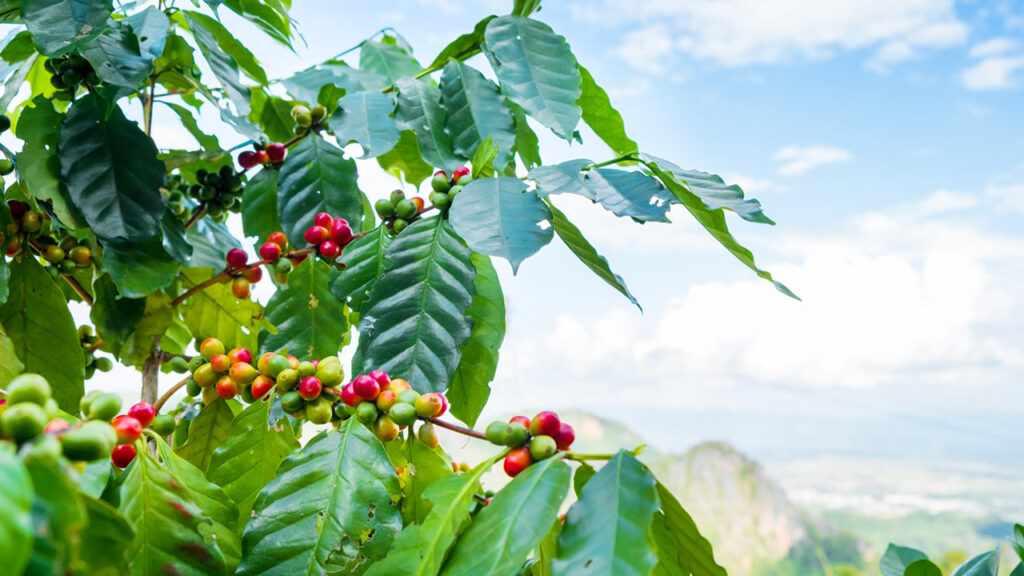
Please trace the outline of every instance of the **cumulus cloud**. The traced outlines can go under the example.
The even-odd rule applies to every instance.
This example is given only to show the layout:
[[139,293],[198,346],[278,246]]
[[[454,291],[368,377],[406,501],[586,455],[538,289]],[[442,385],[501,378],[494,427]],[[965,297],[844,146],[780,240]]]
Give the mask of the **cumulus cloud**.
[[1001,209],[1008,210],[1024,214],[1024,184],[1011,184],[1007,185],[992,186],[986,189],[985,194],[988,197],[996,200]]
[[848,161],[853,157],[848,150],[832,146],[817,145],[815,146],[788,146],[781,148],[774,153],[773,159],[782,163],[778,169],[779,174],[789,176],[801,175],[813,169],[823,165]]
[[1019,42],[1009,38],[995,37],[973,45],[968,55],[976,62],[961,72],[960,80],[967,89],[977,91],[1007,89],[1015,86],[1015,75],[1018,70],[1024,69],[1024,53]]
[[976,197],[947,190],[938,190],[919,202],[918,206],[920,210],[927,214],[933,214],[963,210],[974,207],[979,203]]

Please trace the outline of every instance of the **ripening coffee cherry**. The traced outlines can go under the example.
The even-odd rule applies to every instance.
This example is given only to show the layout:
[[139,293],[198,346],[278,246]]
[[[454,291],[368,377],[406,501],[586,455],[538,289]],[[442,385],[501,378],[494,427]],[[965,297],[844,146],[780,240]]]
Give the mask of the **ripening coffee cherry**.
[[397,217],[402,219],[409,220],[415,217],[417,213],[416,203],[409,199],[404,199],[396,204],[395,208]]
[[380,386],[377,381],[368,375],[362,375],[353,380],[353,389],[356,395],[364,400],[372,402],[375,401],[380,393]]
[[399,433],[399,428],[389,415],[383,413],[372,425],[371,429],[381,442],[386,443],[395,439]]
[[417,213],[421,212],[425,209],[425,204],[423,199],[419,197],[414,197],[409,200],[415,205]]
[[74,262],[77,267],[81,268],[85,268],[91,265],[92,261],[92,257],[91,250],[85,246],[80,245],[74,247],[67,253],[67,257]]
[[319,246],[319,251],[322,256],[330,260],[336,259],[341,253],[341,249],[339,245],[333,241],[329,240],[322,242]]
[[282,255],[282,249],[280,245],[269,241],[261,245],[259,252],[261,258],[268,261],[276,261]]
[[503,466],[505,473],[509,476],[513,478],[530,466],[532,462],[529,449],[525,448],[518,448],[509,452],[504,461]]
[[226,400],[234,398],[239,392],[239,383],[234,380],[229,376],[226,375],[219,378],[216,383],[215,387],[217,395]]
[[199,349],[200,355],[208,361],[216,355],[223,354],[225,353],[225,346],[221,341],[215,338],[208,338],[201,343]]
[[114,466],[120,469],[126,468],[135,458],[137,454],[135,448],[130,444],[122,444],[115,447],[111,452],[111,460]]
[[534,461],[539,461],[553,456],[557,452],[557,447],[555,441],[552,437],[543,435],[531,437],[529,449],[531,457]]
[[65,251],[56,245],[47,245],[43,251],[43,258],[48,262],[52,264],[57,264],[65,259]]
[[275,385],[274,380],[262,374],[257,376],[252,380],[251,387],[251,393],[254,398],[257,399],[263,398]]
[[51,398],[52,392],[49,384],[43,376],[36,374],[23,374],[16,377],[8,383],[6,400],[9,405],[24,403],[32,403],[41,406],[45,406],[46,402]]
[[202,388],[207,388],[216,384],[219,375],[208,362],[200,366],[193,374],[194,381]]
[[282,232],[278,231],[278,232],[271,233],[268,237],[268,242],[276,244],[280,247],[282,251],[286,251],[288,244],[288,240],[286,235]]
[[529,439],[530,435],[529,430],[520,423],[518,422],[510,422],[507,426],[506,446],[513,447],[523,446]]
[[0,428],[4,435],[11,437],[18,443],[23,443],[43,433],[48,421],[46,414],[42,407],[33,403],[22,403],[7,407],[0,418]]
[[238,277],[233,279],[232,284],[232,292],[235,297],[239,299],[246,299],[250,296],[251,288],[251,283],[246,277]]
[[129,444],[134,442],[140,438],[142,434],[143,428],[140,422],[132,416],[126,415],[119,415],[112,420],[111,425],[113,426],[117,439],[117,444]]
[[269,374],[275,378],[277,378],[281,372],[290,368],[290,364],[285,356],[276,355],[269,359],[268,365]]
[[417,435],[418,439],[429,448],[433,449],[438,446],[439,442],[435,427],[431,422],[424,422],[419,428]]
[[415,409],[418,416],[423,417],[435,417],[439,416],[443,413],[444,405],[439,393],[428,393],[419,397],[415,402]]
[[488,441],[496,445],[502,446],[506,445],[507,440],[509,433],[509,424],[501,421],[494,421],[489,424],[485,430],[485,435]]
[[220,397],[217,390],[217,385],[202,388],[201,395],[201,399],[204,405],[209,405],[216,401]]
[[353,385],[351,382],[342,387],[341,396],[342,402],[351,407],[358,406],[356,405],[363,400],[355,393]]
[[281,404],[284,411],[290,414],[293,414],[305,408],[305,402],[301,396],[297,391],[290,391],[285,393],[281,397]]
[[306,418],[313,424],[318,425],[327,424],[331,419],[333,414],[332,403],[329,399],[320,397],[315,400],[315,401],[306,405]]
[[322,383],[314,376],[309,376],[304,378],[300,381],[298,390],[303,399],[309,401],[316,399],[320,396],[322,389]]
[[470,174],[470,169],[465,166],[461,166],[453,171],[452,177],[452,181],[455,182],[459,181],[461,178]]
[[300,379],[297,370],[289,367],[279,373],[276,379],[276,386],[278,391],[283,393],[292,390],[298,383]]
[[405,193],[401,190],[395,190],[390,194],[389,199],[392,205],[397,205],[401,200],[405,198]]
[[460,188],[473,181],[473,177],[468,173],[453,181],[455,185],[459,186]]
[[48,422],[44,430],[45,434],[58,434],[70,428],[70,424],[65,420],[56,417]]
[[573,443],[575,439],[574,429],[568,423],[563,422],[560,423],[559,432],[554,437],[558,450],[567,450]]
[[304,238],[306,242],[312,245],[318,245],[330,239],[330,233],[328,228],[315,225],[306,230],[304,234]]
[[236,362],[230,366],[229,375],[231,378],[240,384],[247,384],[252,382],[258,374],[258,372],[251,364],[244,362]]
[[449,407],[449,403],[446,396],[442,393],[438,393],[442,403],[442,408],[437,417],[443,416],[447,412]]
[[266,151],[268,155],[268,158],[271,163],[279,163],[283,161],[286,155],[286,149],[283,143],[278,143],[274,142],[267,146]]
[[227,265],[232,268],[240,268],[245,266],[248,258],[244,250],[237,248],[233,248],[227,252],[226,259]]
[[101,420],[108,421],[114,417],[120,412],[122,404],[120,396],[110,393],[99,393],[89,401],[87,417],[92,420]]
[[136,419],[144,429],[145,428],[149,427],[153,421],[156,415],[156,413],[153,405],[147,402],[140,402],[131,406],[127,412],[127,415]]
[[548,411],[544,411],[537,414],[530,422],[530,433],[535,436],[544,435],[552,437],[559,433],[560,421],[557,415],[553,412]]
[[377,420],[379,413],[375,404],[369,401],[363,401],[357,405],[355,416],[361,422],[366,425],[370,425]]
[[252,364],[252,355],[250,351],[243,347],[239,347],[233,349],[227,353],[228,358],[234,363],[238,363],[239,362],[248,364]]
[[378,396],[375,403],[379,410],[384,411],[389,411],[397,402],[397,395],[391,390],[382,390]]
[[258,156],[255,151],[243,151],[238,155],[237,160],[242,169],[247,170],[255,166],[259,163]]
[[42,226],[42,218],[39,212],[33,211],[28,211],[21,217],[21,229],[25,232],[31,234],[39,231]]
[[232,363],[231,359],[225,354],[218,354],[211,358],[209,363],[211,368],[218,374],[225,374],[230,370]]
[[157,415],[154,419],[150,427],[153,431],[162,436],[168,435],[174,432],[176,427],[176,423],[174,417],[169,415]]
[[261,268],[257,267],[253,267],[242,270],[242,277],[249,281],[250,285],[259,282],[262,278],[263,273]]
[[437,171],[431,180],[431,187],[436,192],[447,192],[450,187],[449,181],[446,173],[442,171]]
[[269,157],[268,153],[264,150],[257,150],[256,153],[257,162],[264,165],[269,163]]
[[386,219],[395,215],[395,205],[388,199],[380,199],[375,204],[375,210],[381,219]]
[[348,222],[343,218],[337,218],[333,220],[330,231],[330,237],[332,241],[342,247],[346,246],[353,238],[353,232]]

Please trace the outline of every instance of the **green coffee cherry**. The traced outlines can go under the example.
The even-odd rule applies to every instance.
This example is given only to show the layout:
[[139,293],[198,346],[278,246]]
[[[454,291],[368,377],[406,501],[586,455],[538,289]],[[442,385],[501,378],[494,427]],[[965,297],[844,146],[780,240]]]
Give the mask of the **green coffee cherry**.
[[90,461],[109,456],[116,443],[116,435],[113,429],[108,423],[96,421],[87,421],[80,427],[70,429],[59,437],[62,445],[64,454],[68,459],[82,461]]
[[355,417],[361,422],[366,425],[370,425],[376,421],[378,416],[378,411],[375,404],[372,402],[361,402],[357,407]]
[[398,396],[398,401],[406,404],[414,405],[416,400],[419,396],[419,393],[411,389],[403,390]]
[[183,357],[179,356],[174,356],[168,363],[169,368],[176,373],[186,373],[189,369],[189,361]]
[[448,192],[449,199],[454,201],[455,196],[463,190],[463,186],[457,184],[451,188]]
[[312,362],[304,361],[299,364],[297,372],[300,379],[316,375],[317,368]]
[[46,414],[40,405],[28,402],[9,406],[0,417],[0,427],[5,435],[12,437],[17,443],[22,443],[43,433],[47,422]]
[[531,457],[537,461],[552,457],[557,451],[557,446],[555,441],[552,437],[544,435],[536,436],[531,439],[529,448]]
[[416,206],[410,199],[404,199],[396,204],[395,209],[396,217],[407,220],[414,218],[418,212]]
[[509,435],[509,424],[501,421],[494,421],[489,424],[485,431],[485,435],[488,441],[496,445],[503,446],[507,444]]
[[380,199],[375,204],[375,210],[380,218],[384,219],[389,218],[395,215],[395,206],[389,199]]
[[267,366],[271,376],[278,378],[283,371],[290,369],[290,363],[286,357],[281,355],[276,355],[270,359]]
[[330,422],[333,413],[332,408],[332,402],[328,399],[324,397],[319,397],[314,402],[306,404],[306,417],[311,423],[320,425]]
[[320,104],[315,104],[310,111],[310,114],[313,121],[318,121],[322,120],[326,117],[327,113],[326,107]]
[[432,204],[438,208],[443,209],[447,208],[450,204],[450,196],[446,193],[439,192],[435,192],[430,194],[429,198]]
[[276,380],[276,387],[279,392],[287,392],[293,389],[299,380],[299,375],[297,370],[291,368],[287,368],[279,373]]
[[37,374],[22,374],[11,381],[7,387],[7,402],[12,405],[26,402],[35,404],[43,407],[51,397],[51,389],[47,381],[41,376]]
[[523,445],[529,438],[529,430],[521,424],[513,422],[508,425],[507,439],[505,445],[511,447],[518,447]]
[[402,427],[408,426],[414,423],[417,418],[414,406],[410,403],[400,402],[391,407],[389,414],[396,424]]
[[87,416],[90,420],[100,420],[109,421],[120,412],[122,405],[122,400],[118,395],[110,393],[101,393],[91,401]]
[[194,378],[189,378],[186,382],[186,392],[188,396],[195,397],[199,396],[202,392],[202,387],[196,382]]
[[304,409],[305,403],[298,391],[289,391],[281,396],[281,404],[285,412],[292,414]]
[[315,375],[324,387],[333,387],[341,384],[344,378],[344,372],[339,362],[331,362],[321,361],[316,369]]
[[409,223],[408,221],[400,218],[396,218],[392,224],[392,228],[393,232],[397,234],[401,232],[408,227]]
[[23,458],[26,463],[39,463],[45,465],[53,465],[58,463],[62,454],[62,447],[60,441],[53,435],[45,434],[38,437],[26,446]]
[[433,176],[431,181],[431,185],[432,189],[436,192],[446,192],[449,190],[450,186],[448,179],[443,173],[438,173]]
[[166,436],[174,432],[176,427],[176,422],[173,416],[161,414],[156,416],[150,426],[153,431],[162,436]]
[[94,367],[98,370],[104,372],[109,372],[113,367],[113,363],[111,359],[105,356],[101,356],[94,359]]

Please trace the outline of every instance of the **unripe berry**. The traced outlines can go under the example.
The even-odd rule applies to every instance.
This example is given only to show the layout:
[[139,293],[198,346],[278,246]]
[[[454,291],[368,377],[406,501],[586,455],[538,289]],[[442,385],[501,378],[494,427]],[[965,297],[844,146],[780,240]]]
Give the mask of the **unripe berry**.
[[447,175],[442,171],[436,172],[431,180],[431,186],[434,191],[443,193],[449,191],[450,185]]
[[135,458],[137,454],[135,448],[130,444],[122,444],[114,447],[111,453],[111,460],[114,466],[120,469],[126,468]]
[[360,401],[361,403],[361,398],[356,394],[352,383],[349,383],[342,387],[341,396],[341,400],[347,405],[353,407],[357,406]]
[[316,372],[316,366],[313,362],[307,361],[299,362],[296,368],[300,379],[312,376],[314,376]]
[[208,360],[212,359],[216,355],[225,353],[225,346],[221,341],[215,338],[209,338],[204,340],[200,346],[199,351],[202,356]]
[[312,119],[311,110],[305,106],[301,105],[295,105],[291,111],[291,115],[296,124],[303,128],[310,126],[312,123]]
[[188,361],[184,358],[180,356],[174,356],[168,363],[169,368],[176,373],[184,373],[189,371]]
[[269,161],[273,163],[279,163],[283,161],[286,155],[286,149],[283,143],[273,143],[268,145],[266,149]]
[[267,365],[270,375],[276,378],[280,375],[282,371],[286,370],[291,368],[289,361],[285,356],[275,355],[269,359]]
[[375,204],[375,210],[380,218],[385,219],[392,217],[395,213],[395,205],[388,199],[380,199]]
[[305,408],[305,402],[301,396],[297,391],[289,391],[281,396],[281,404],[284,411],[290,414],[294,414]]
[[502,446],[506,445],[509,433],[509,428],[510,424],[499,421],[494,421],[488,425],[485,431],[485,435],[488,441],[496,445]]
[[440,394],[434,393],[430,393],[420,396],[415,403],[415,409],[418,416],[423,417],[436,417],[442,414],[444,407]]
[[439,209],[443,209],[447,208],[450,204],[450,199],[448,194],[440,192],[432,192],[429,197],[431,204]]
[[396,218],[392,224],[392,232],[396,234],[400,233],[408,227],[409,223],[407,220],[400,218]]
[[344,374],[340,362],[321,362],[317,367],[316,372],[316,376],[321,382],[324,387],[333,387],[341,384],[344,378]]
[[329,240],[322,242],[319,246],[319,253],[325,258],[332,260],[338,257],[341,253],[341,249],[339,245],[333,241]]
[[214,385],[219,377],[218,373],[213,368],[208,362],[198,368],[193,375],[193,378],[198,385],[202,388],[206,388]]
[[230,350],[227,354],[228,358],[234,363],[240,362],[248,364],[252,364],[252,357],[251,353],[248,349],[241,347]]
[[399,390],[396,386],[396,382],[400,382],[400,378],[392,381],[391,385],[391,389],[396,391],[398,394],[398,401],[413,406],[419,397],[420,394],[410,388]]
[[412,404],[405,403],[397,403],[392,406],[389,412],[391,417],[399,426],[404,427],[411,425],[416,421],[417,417],[416,411]]
[[114,418],[111,423],[114,429],[117,439],[117,444],[129,444],[139,439],[142,435],[143,427],[137,419],[128,415],[121,415]]
[[312,245],[318,245],[329,239],[330,233],[328,229],[324,227],[314,225],[306,230],[304,234],[304,238],[306,242]]
[[399,428],[389,415],[383,414],[373,423],[372,428],[373,433],[384,443],[394,440],[399,435]]
[[237,160],[242,169],[247,170],[255,166],[260,162],[257,153],[254,151],[243,151],[238,155]]
[[524,445],[528,440],[530,436],[528,429],[518,422],[512,422],[507,425],[507,433],[505,445],[511,447],[516,447]]
[[330,400],[321,396],[312,403],[307,404],[306,409],[306,416],[310,423],[317,425],[327,424],[333,415],[332,404]]
[[237,248],[233,248],[227,252],[226,259],[228,266],[232,268],[240,268],[246,265],[248,258],[244,250]]
[[504,461],[503,466],[505,473],[509,476],[513,478],[530,466],[532,462],[530,452],[527,448],[518,448],[509,452]]
[[91,251],[88,247],[79,245],[70,250],[67,255],[75,264],[78,268],[85,268],[91,265],[92,260]]
[[275,261],[281,256],[282,252],[281,246],[273,242],[267,242],[261,245],[259,253],[262,260]]
[[243,270],[242,275],[243,278],[249,281],[250,285],[259,282],[262,278],[263,273],[261,268],[257,267],[251,267]]
[[375,404],[369,401],[363,401],[357,405],[355,415],[358,420],[364,424],[367,425],[373,424],[377,419],[379,413]]
[[233,398],[239,393],[239,384],[229,376],[225,375],[218,379],[215,389],[216,389],[216,394],[225,399],[225,400]]
[[51,398],[52,392],[49,384],[43,376],[36,374],[23,374],[10,381],[7,387],[7,402],[12,405],[22,403],[33,403],[43,407],[47,400]]
[[433,424],[429,422],[424,422],[419,428],[417,435],[418,439],[424,444],[431,449],[437,448],[439,441],[435,428]]
[[315,104],[310,110],[311,119],[314,121],[319,121],[326,117],[327,111],[326,107],[320,104]]
[[287,236],[282,232],[278,231],[278,232],[271,233],[268,237],[268,242],[270,242],[278,245],[281,249],[283,251],[287,249],[288,241]]
[[314,225],[323,227],[329,229],[333,222],[333,217],[329,213],[321,212],[316,214],[314,218]]
[[316,399],[320,394],[322,390],[322,384],[315,376],[310,376],[302,379],[299,385],[299,392],[303,399],[308,401]]
[[225,354],[219,354],[210,359],[210,367],[219,374],[225,374],[230,370],[232,363],[231,359]]
[[238,383],[243,384],[251,383],[258,374],[258,371],[250,364],[243,362],[236,362],[230,366],[229,376]]
[[44,248],[43,257],[46,261],[52,264],[57,264],[65,259],[65,251],[56,245],[49,245]]
[[548,411],[544,411],[537,414],[530,422],[530,433],[535,436],[544,435],[552,437],[559,433],[560,421],[557,415],[553,412]]
[[42,407],[33,403],[21,403],[7,408],[0,417],[0,427],[5,435],[20,443],[25,442],[43,433],[48,421],[45,412]]
[[379,410],[384,411],[390,410],[397,402],[397,395],[391,390],[382,390],[376,400],[376,404]]
[[89,410],[87,416],[91,420],[103,420],[108,421],[117,415],[120,411],[122,404],[120,396],[110,393],[100,393],[90,401],[88,406]]
[[552,437],[544,435],[535,436],[531,439],[529,448],[531,457],[534,461],[542,460],[551,457],[556,453],[557,449],[555,441]]
[[151,425],[151,429],[159,435],[164,436],[173,433],[176,427],[176,423],[174,417],[169,415],[157,415],[154,419]]
[[259,399],[266,395],[275,385],[275,381],[267,376],[261,374],[254,378],[251,385],[251,391],[252,395],[255,399]]
[[409,199],[404,199],[396,204],[396,217],[407,220],[414,218],[417,213],[417,208],[415,203]]
[[235,297],[239,299],[246,299],[249,297],[251,289],[251,283],[246,277],[238,277],[233,279],[232,284],[232,292]]
[[156,413],[153,405],[147,402],[139,402],[130,407],[127,414],[137,420],[143,428],[149,427],[153,421],[156,415]]
[[353,232],[348,222],[343,218],[337,218],[333,220],[330,231],[331,242],[332,241],[342,247],[347,245],[353,239]]

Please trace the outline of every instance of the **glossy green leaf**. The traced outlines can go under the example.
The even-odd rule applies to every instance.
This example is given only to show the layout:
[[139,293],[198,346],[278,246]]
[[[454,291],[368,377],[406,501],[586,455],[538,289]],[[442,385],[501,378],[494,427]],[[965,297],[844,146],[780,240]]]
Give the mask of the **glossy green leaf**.
[[942,570],[935,564],[927,559],[919,559],[909,564],[903,572],[903,576],[942,576]]
[[117,238],[102,241],[103,253],[102,270],[110,274],[122,296],[132,298],[140,298],[166,287],[174,280],[182,265],[165,250],[162,237],[158,235],[142,241],[135,242]]
[[693,520],[667,488],[659,482],[656,486],[665,524],[674,545],[668,548],[658,547],[659,565],[667,564],[680,568],[684,574],[695,576],[727,576],[726,570],[716,563],[710,543],[702,536]]
[[128,573],[129,567],[125,553],[135,535],[132,527],[116,508],[107,502],[81,493],[79,498],[84,506],[87,522],[86,528],[80,532],[81,544],[78,549],[82,562],[87,568],[87,573],[91,576],[116,576]]
[[235,58],[229,53],[224,51],[219,44],[216,35],[203,24],[194,14],[186,13],[185,18],[196,42],[208,63],[214,75],[235,107],[238,114],[243,117],[248,115],[250,109],[248,88],[241,81],[239,75],[239,66]]
[[278,231],[282,228],[278,214],[277,205],[277,181],[278,175],[276,170],[262,169],[245,184],[242,201],[242,215],[243,233],[247,236],[255,236],[262,241],[266,239],[271,233]]
[[444,567],[442,576],[475,576],[483,574],[499,575],[514,574],[529,554],[544,538],[557,517],[560,506],[569,488],[571,473],[570,467],[558,458],[551,458],[534,464],[518,475],[493,498],[490,504],[480,511],[459,540]]
[[927,559],[927,555],[917,549],[889,544],[879,563],[879,568],[883,576],[903,576],[905,569],[912,563],[918,560]]
[[366,235],[352,241],[343,251],[340,261],[344,266],[341,272],[335,275],[331,283],[331,292],[339,299],[348,299],[349,305],[353,311],[359,312],[377,281],[384,274],[385,255],[394,238],[383,225],[369,231]]
[[140,41],[129,26],[118,23],[102,34],[82,51],[82,55],[89,61],[99,78],[105,83],[135,91],[144,85],[153,67],[154,56],[140,51]]
[[742,188],[737,185],[726,185],[723,179],[718,175],[694,170],[684,170],[666,161],[658,159],[658,163],[667,170],[671,171],[676,178],[685,184],[690,191],[701,199],[708,210],[726,209],[734,212],[745,220],[756,223],[773,224],[775,223],[763,213],[760,202],[752,198],[745,198]]
[[413,76],[421,70],[420,64],[408,53],[395,45],[383,43],[375,40],[371,40],[362,43],[360,50],[360,58],[359,65],[360,69],[374,72],[386,78],[389,83],[394,83],[403,76]]
[[[217,283],[204,289],[193,295],[180,305],[182,316],[188,328],[197,339],[215,337],[221,340],[227,348],[243,347],[255,350],[260,329],[273,330],[274,326],[265,317],[263,308],[256,302],[248,299],[240,300],[233,295],[230,283]],[[195,287],[213,276],[213,270],[208,268],[187,268],[182,273],[182,285],[186,290]]]
[[638,150],[637,143],[628,137],[625,131],[623,120],[619,112],[611,105],[610,100],[605,90],[598,85],[589,71],[580,65],[579,70],[582,79],[581,92],[578,102],[582,111],[582,120],[617,154],[627,154]]
[[21,14],[27,28],[32,33],[36,46],[42,54],[52,57],[68,53],[89,44],[106,29],[107,21],[112,11],[111,0],[21,0]]
[[243,561],[237,573],[241,575],[276,573],[285,574],[359,573],[367,564],[385,557],[402,525],[397,503],[400,496],[398,480],[381,443],[371,432],[353,417],[341,424],[338,430],[322,433],[282,463],[277,476],[258,496],[252,517],[243,534]]
[[751,251],[739,244],[729,231],[723,210],[708,210],[703,201],[689,190],[685,184],[677,179],[672,172],[675,166],[662,160],[649,156],[643,156],[643,162],[662,182],[705,229],[731,253],[760,277],[769,281],[781,292],[793,298],[800,299],[782,283],[774,280],[769,272],[757,268]]
[[163,56],[169,30],[170,22],[166,14],[156,6],[148,6],[147,8],[126,17],[122,22],[130,27],[139,45],[140,53],[149,57],[152,62]]
[[506,329],[505,317],[506,313],[504,297],[498,277],[489,257],[474,252],[470,257],[476,271],[472,304],[465,314],[473,319],[473,327],[468,340],[462,347],[460,360],[446,395],[451,405],[451,413],[470,427],[474,426],[490,395],[490,383],[495,377],[499,353]]
[[326,64],[301,71],[282,81],[288,92],[297,99],[309,103],[313,103],[317,101],[319,93],[324,86],[330,85],[335,86],[347,93],[366,91],[381,90],[387,86],[388,82],[386,78],[376,73],[350,67],[343,64]]
[[519,16],[509,15],[490,20],[485,31],[485,49],[504,94],[542,124],[567,141],[571,141],[581,117],[581,108],[576,104],[581,94],[581,79],[576,60],[564,38],[540,21]]
[[[469,251],[447,222],[439,218],[417,220],[401,233],[387,249],[384,275],[376,284],[363,308],[359,328],[360,337],[357,354],[362,360],[361,366],[384,370],[392,376],[406,379],[418,392],[445,391],[459,361],[458,348],[466,342],[471,330],[471,321],[464,313],[471,304],[474,274]],[[354,367],[355,374],[362,371]]]
[[960,566],[953,572],[951,576],[997,576],[1000,560],[1000,549],[996,548],[995,550],[975,555]]
[[491,137],[487,137],[480,144],[475,151],[471,160],[472,168],[472,175],[474,179],[488,178],[493,177],[496,173],[494,165],[494,161],[498,154],[498,148]]
[[596,473],[596,471],[592,465],[584,461],[585,462],[580,462],[573,477],[573,489],[577,499],[581,496],[583,489],[589,481]]
[[395,118],[399,130],[409,130],[415,133],[422,157],[434,167],[450,172],[464,163],[466,158],[455,155],[451,138],[445,128],[445,113],[441,105],[442,96],[439,87],[407,77],[398,80],[396,84],[399,94]]
[[494,19],[496,15],[490,15],[478,22],[472,32],[460,35],[446,46],[437,56],[427,69],[432,71],[441,69],[452,59],[465,60],[481,52],[486,28],[490,21]]
[[110,274],[103,274],[96,279],[93,285],[94,291],[94,300],[93,305],[90,309],[90,319],[95,327],[98,335],[104,342],[103,349],[119,357],[124,343],[131,335],[137,325],[143,317],[146,305],[146,300],[142,298],[121,298]]
[[337,353],[341,341],[349,329],[343,301],[335,297],[330,288],[333,276],[340,273],[326,263],[310,257],[295,267],[289,277],[289,282],[277,291],[268,303],[266,310],[267,318],[277,329],[277,334],[267,334],[261,341],[260,348],[263,352],[284,350],[303,358],[320,358]]
[[239,404],[235,401],[227,401],[219,398],[210,404],[203,407],[196,418],[190,422],[187,442],[175,448],[175,453],[205,473],[208,468],[215,450],[226,443],[230,437],[230,430],[236,412],[240,411]]
[[228,30],[218,21],[202,13],[194,11],[186,11],[188,18],[193,22],[198,22],[214,38],[219,49],[231,57],[240,69],[247,75],[258,83],[265,85],[269,82],[265,71],[250,50],[237,38],[235,34]]
[[658,562],[648,535],[654,514],[659,507],[655,478],[647,467],[626,451],[620,451],[587,482],[578,500],[569,510],[558,540],[558,553],[552,564],[552,570],[554,575],[605,574],[609,576],[647,576]]
[[403,520],[406,525],[413,523],[421,524],[432,508],[432,502],[424,497],[425,491],[434,483],[453,474],[451,465],[441,448],[431,449],[421,442],[414,434],[410,433],[402,444],[405,462],[403,471],[398,474],[403,494],[403,499],[401,504]]
[[667,520],[664,513],[657,511],[654,516],[651,526],[651,536],[658,558],[658,562],[652,572],[652,576],[691,576],[691,572],[680,561],[678,550],[678,543],[675,536],[667,524]]
[[38,96],[21,112],[16,129],[18,137],[24,141],[24,145],[16,157],[20,176],[31,194],[38,201],[48,201],[59,221],[69,228],[79,228],[85,224],[80,211],[70,200],[67,189],[60,179],[60,158],[58,154],[58,148],[62,115],[54,109],[51,101],[43,96]]
[[291,110],[297,102],[273,96],[268,97],[259,89],[253,89],[251,120],[258,123],[270,141],[286,142],[294,136],[294,129],[295,123],[291,116]]
[[612,271],[607,260],[599,254],[582,233],[565,215],[548,200],[547,203],[552,213],[552,222],[555,233],[563,241],[573,254],[599,277],[622,294],[642,311],[642,309],[637,300],[630,292],[623,279]]
[[518,178],[498,177],[471,181],[456,198],[450,210],[450,220],[455,230],[474,251],[507,259],[515,272],[523,261],[551,241],[553,234],[552,227],[542,228],[540,223],[552,219],[552,212],[539,196]]
[[514,118],[497,86],[472,67],[457,61],[451,61],[445,67],[441,79],[442,104],[446,115],[446,130],[451,138],[455,155],[470,158],[485,138],[490,137],[498,147],[497,167],[501,168],[511,161],[515,140]]
[[274,478],[282,460],[300,446],[287,422],[272,417],[273,393],[253,403],[236,415],[232,423],[229,439],[225,444],[214,451],[207,474],[208,479],[222,487],[231,500],[237,504],[239,517],[243,523],[248,520],[253,505],[259,492]]
[[432,484],[423,495],[424,499],[433,504],[429,513],[420,523],[407,525],[398,536],[391,551],[385,559],[371,567],[366,576],[433,576],[439,573],[445,558],[469,518],[469,513],[480,485],[480,479],[500,457],[496,456],[479,465],[470,472],[458,475],[451,475]]
[[54,398],[63,410],[76,412],[84,389],[84,361],[75,323],[68,309],[65,299],[51,277],[33,257],[12,262],[8,299],[0,309],[0,322],[9,337],[17,356],[23,364],[25,372],[41,374],[50,383]]
[[170,297],[160,291],[149,296],[145,300],[145,307],[142,315],[132,332],[121,349],[120,358],[124,364],[135,367],[141,370],[165,332],[173,323],[172,311],[170,305]]
[[639,172],[605,168],[588,170],[584,177],[584,184],[593,194],[597,202],[617,216],[633,218],[640,221],[651,221],[668,222],[669,196],[657,179]]
[[416,187],[424,180],[430,177],[434,171],[434,166],[425,162],[422,157],[415,133],[410,130],[404,130],[401,134],[397,143],[393,149],[386,153],[377,157],[378,164],[388,173]]
[[5,503],[4,512],[0,517],[0,554],[4,559],[5,567],[13,574],[21,574],[28,561],[33,541],[31,508],[33,497],[33,489],[29,475],[22,463],[11,451],[5,448],[0,448],[0,499]]
[[279,171],[277,203],[278,213],[284,231],[292,243],[299,244],[306,229],[313,225],[314,215],[325,210],[334,217],[342,217],[348,220],[353,230],[359,232],[362,218],[362,194],[358,188],[356,166],[354,160],[344,158],[342,150],[317,136],[309,136],[291,148]]
[[225,0],[223,4],[240,16],[253,23],[271,37],[291,49],[291,39],[294,32],[292,28],[292,21],[288,13],[288,9],[291,5],[291,0]]
[[163,468],[147,450],[139,450],[133,463],[127,470],[120,487],[120,511],[137,532],[128,551],[131,574],[140,576],[155,574],[224,574],[226,570],[225,560],[221,552],[209,536],[211,521],[194,501],[191,490],[179,479]]
[[164,182],[164,164],[157,159],[157,149],[151,138],[144,133],[136,123],[128,120],[117,105],[104,120],[105,106],[98,97],[87,95],[76,100],[61,124],[59,151],[61,166],[61,177],[75,203],[97,236],[104,239],[123,238],[133,241],[142,241],[151,238],[158,226],[164,207],[159,191]]
[[373,158],[393,149],[399,138],[399,132],[391,116],[396,106],[395,99],[389,94],[385,94],[378,91],[349,93],[340,99],[338,108],[330,119],[330,124],[341,147],[354,142],[362,146],[363,154],[358,158]]
[[0,325],[0,387],[4,387],[16,376],[24,371],[24,365],[18,357],[13,342],[4,330],[2,325]]
[[1022,562],[1024,564],[1024,525],[1019,524],[1015,524],[1014,527],[1012,542],[1012,547]]

